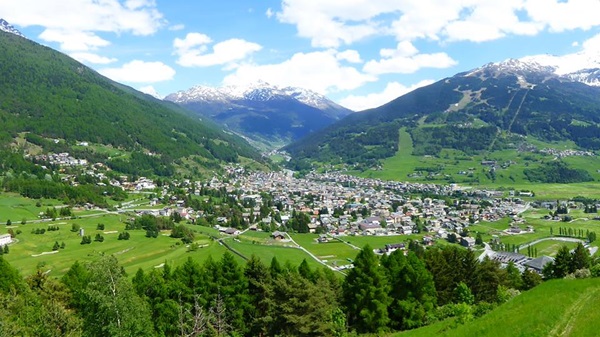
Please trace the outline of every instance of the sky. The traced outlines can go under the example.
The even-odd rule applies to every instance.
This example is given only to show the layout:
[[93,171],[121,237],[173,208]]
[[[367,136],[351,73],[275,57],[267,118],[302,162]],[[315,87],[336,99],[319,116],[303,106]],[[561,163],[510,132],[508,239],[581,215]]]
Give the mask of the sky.
[[594,49],[600,54],[600,0],[225,0],[0,0],[0,16],[32,40],[65,53],[112,79],[148,93],[163,96],[198,85],[217,87],[225,85],[244,85],[261,80],[279,86],[297,86],[323,94],[340,104],[356,111],[379,106],[416,88],[490,62],[541,54],[568,55]]

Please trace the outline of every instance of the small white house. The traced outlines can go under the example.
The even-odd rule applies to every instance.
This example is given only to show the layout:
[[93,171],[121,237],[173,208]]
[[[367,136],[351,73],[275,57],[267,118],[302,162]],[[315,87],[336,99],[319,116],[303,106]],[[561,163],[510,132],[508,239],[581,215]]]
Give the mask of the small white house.
[[0,235],[0,246],[4,246],[11,243],[12,241],[11,235],[9,234],[4,234]]

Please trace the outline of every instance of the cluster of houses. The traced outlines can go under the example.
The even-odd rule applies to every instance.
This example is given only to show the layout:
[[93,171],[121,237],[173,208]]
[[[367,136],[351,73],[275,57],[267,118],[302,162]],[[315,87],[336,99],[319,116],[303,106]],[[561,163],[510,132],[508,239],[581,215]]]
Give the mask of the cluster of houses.
[[[318,174],[314,173],[303,179],[294,178],[286,172],[261,172],[247,173],[242,170],[230,170],[231,175],[222,180],[215,177],[208,182],[211,188],[224,188],[237,198],[240,204],[253,204],[243,212],[244,220],[249,220],[250,214],[258,215],[263,201],[260,193],[268,193],[276,206],[272,206],[273,212],[279,214],[277,222],[269,216],[256,218],[254,224],[270,224],[275,221],[278,228],[284,228],[294,212],[302,212],[310,215],[309,231],[313,233],[326,233],[334,236],[353,235],[406,235],[418,232],[426,232],[426,237],[432,241],[439,238],[444,239],[451,233],[461,233],[472,224],[481,220],[494,221],[507,217],[518,219],[517,215],[527,209],[527,204],[518,198],[492,198],[497,192],[468,190],[472,198],[461,201],[452,198],[438,199],[434,198],[406,197],[409,193],[424,192],[440,195],[451,195],[461,189],[456,185],[448,186],[429,184],[392,182],[375,179],[364,179],[336,173]],[[193,221],[205,215],[201,212],[196,212],[179,201],[164,209],[151,211],[159,215],[169,216],[172,212],[178,212],[182,217]],[[233,235],[236,229],[227,227],[229,220],[226,216],[217,218],[219,228],[225,232],[229,229]],[[475,243],[475,238],[459,236],[459,243],[467,247],[472,247]],[[198,191],[201,183],[188,181],[181,183],[190,191]],[[166,186],[163,193],[168,193]]]
[[89,162],[85,159],[78,159],[73,157],[68,153],[59,153],[57,154],[53,153],[37,155],[34,158],[35,160],[40,161],[47,162],[52,165],[63,166],[69,166],[73,167],[78,166],[87,166]]

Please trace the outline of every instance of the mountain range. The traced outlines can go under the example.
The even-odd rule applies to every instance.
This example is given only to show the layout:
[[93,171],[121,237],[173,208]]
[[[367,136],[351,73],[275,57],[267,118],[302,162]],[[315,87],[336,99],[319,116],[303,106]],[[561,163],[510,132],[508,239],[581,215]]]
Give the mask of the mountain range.
[[280,87],[261,81],[245,86],[228,86],[217,88],[202,86],[198,86],[166,96],[165,100],[174,102],[197,113],[201,116],[210,118],[222,124],[236,132],[260,143],[274,145],[281,145],[300,138],[329,125],[352,113],[352,111],[341,106],[321,95],[306,89],[291,87]]
[[[413,143],[413,155],[439,156],[444,149],[457,150],[466,155],[483,154],[498,150],[513,148],[530,137],[544,142],[571,141],[581,149],[600,150],[600,87],[589,85],[597,83],[598,68],[571,69],[566,72],[561,58],[543,56],[518,60],[514,59],[493,63],[452,76],[413,91],[377,108],[353,114],[323,130],[290,145],[285,148],[297,160],[307,159],[330,163],[363,164],[370,167],[377,166],[381,159],[392,157],[403,144],[399,144],[399,129],[404,128],[408,132]],[[598,64],[591,62],[584,65],[593,67]]]

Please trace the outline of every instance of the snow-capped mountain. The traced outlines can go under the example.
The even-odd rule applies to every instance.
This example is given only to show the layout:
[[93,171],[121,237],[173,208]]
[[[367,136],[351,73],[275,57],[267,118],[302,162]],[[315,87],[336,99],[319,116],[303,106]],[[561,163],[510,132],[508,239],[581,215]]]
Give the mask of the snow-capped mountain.
[[0,31],[3,31],[14,34],[21,37],[25,37],[21,32],[11,25],[5,20],[0,18]]
[[600,86],[600,53],[580,52],[562,56],[548,55],[540,55],[524,57],[520,61],[527,63],[536,63],[551,68],[553,73],[564,78],[572,81],[584,83],[593,86]]
[[282,144],[300,138],[311,132],[327,126],[353,112],[312,91],[300,88],[275,86],[263,81],[259,81],[250,85],[238,86],[226,86],[219,88],[203,86],[196,86],[184,91],[180,91],[166,96],[165,100],[171,101],[188,108],[204,116],[209,117],[246,136],[266,142]]
[[511,75],[516,75],[522,84],[531,83],[525,78],[533,76],[539,80],[540,77],[545,79],[554,78],[558,78],[564,81],[580,82],[592,86],[600,86],[600,54],[598,57],[585,53],[578,53],[562,56],[544,55],[530,56],[519,59],[510,59],[499,62],[489,63],[483,66],[464,73],[464,76],[493,77]]
[[[203,86],[196,86],[187,90],[181,91],[168,95],[165,99],[181,104],[202,101],[235,101],[240,100],[263,101],[286,99],[293,99],[312,107],[319,109],[333,109],[347,110],[328,99],[324,96],[310,90],[296,87],[281,87],[262,81],[243,86],[226,86],[218,88]],[[347,115],[350,111],[346,111],[341,115]]]

